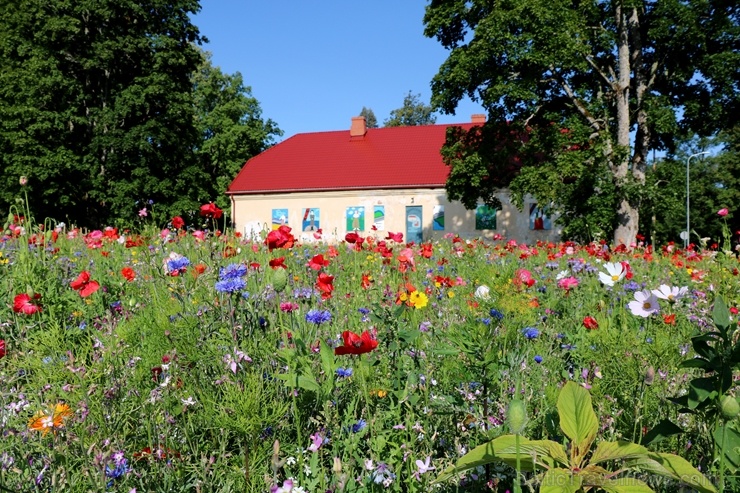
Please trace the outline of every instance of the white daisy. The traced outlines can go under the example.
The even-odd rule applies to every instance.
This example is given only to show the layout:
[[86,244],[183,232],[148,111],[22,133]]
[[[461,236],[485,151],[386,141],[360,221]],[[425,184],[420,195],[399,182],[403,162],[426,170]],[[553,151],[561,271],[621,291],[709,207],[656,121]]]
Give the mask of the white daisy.
[[685,296],[688,292],[688,287],[685,286],[680,288],[675,286],[671,287],[667,285],[663,284],[657,289],[652,290],[652,293],[657,297],[661,299],[667,300],[668,302],[673,303],[679,299]]
[[613,286],[624,278],[626,274],[626,270],[622,264],[617,262],[604,263],[604,267],[608,273],[599,272],[599,279],[601,283],[607,286]]

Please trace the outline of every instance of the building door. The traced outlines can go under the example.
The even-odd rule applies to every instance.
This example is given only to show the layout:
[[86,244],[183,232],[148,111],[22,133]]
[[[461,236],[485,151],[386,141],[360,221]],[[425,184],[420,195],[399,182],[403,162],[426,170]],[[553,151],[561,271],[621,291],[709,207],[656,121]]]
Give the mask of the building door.
[[419,243],[423,242],[422,217],[422,206],[406,206],[406,242],[412,242]]

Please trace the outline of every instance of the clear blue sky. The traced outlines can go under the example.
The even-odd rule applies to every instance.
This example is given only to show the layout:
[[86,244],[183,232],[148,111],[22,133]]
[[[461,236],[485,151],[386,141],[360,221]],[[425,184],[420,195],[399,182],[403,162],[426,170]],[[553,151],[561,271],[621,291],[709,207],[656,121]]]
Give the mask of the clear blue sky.
[[[213,63],[229,74],[239,72],[261,106],[263,119],[272,119],[285,132],[281,140],[298,133],[349,129],[351,117],[358,115],[363,106],[372,109],[380,125],[394,109],[400,108],[408,91],[421,95],[422,102],[429,104],[431,97],[430,82],[449,53],[435,40],[423,35],[423,22],[426,0],[375,0],[359,2],[352,0],[262,0],[203,0],[201,10],[192,20],[209,42],[203,47],[213,55]],[[472,114],[485,112],[479,104],[464,99],[454,115],[437,114],[437,123],[468,123]]]

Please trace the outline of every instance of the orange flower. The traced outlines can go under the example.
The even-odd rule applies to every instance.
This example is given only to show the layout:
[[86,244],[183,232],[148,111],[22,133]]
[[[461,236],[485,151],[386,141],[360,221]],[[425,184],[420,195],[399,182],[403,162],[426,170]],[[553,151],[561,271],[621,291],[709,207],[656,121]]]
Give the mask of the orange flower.
[[55,430],[64,427],[63,419],[68,417],[73,414],[69,406],[65,403],[58,402],[54,407],[53,412],[49,415],[42,411],[38,411],[33,417],[29,419],[28,425],[29,429],[39,431],[40,431],[44,437],[50,430]]
[[675,314],[671,314],[669,315],[663,315],[663,319],[665,324],[670,325],[675,325],[676,323],[676,316]]

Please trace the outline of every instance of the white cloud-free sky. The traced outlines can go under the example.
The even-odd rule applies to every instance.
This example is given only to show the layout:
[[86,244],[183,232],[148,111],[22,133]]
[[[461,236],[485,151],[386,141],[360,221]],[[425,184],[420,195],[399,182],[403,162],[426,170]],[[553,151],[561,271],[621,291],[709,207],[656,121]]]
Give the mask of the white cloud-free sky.
[[[404,97],[409,93],[420,94],[422,102],[429,104],[431,97],[430,82],[449,53],[435,40],[423,35],[426,0],[377,0],[362,2],[347,0],[321,0],[313,2],[301,0],[207,0],[202,2],[202,10],[193,17],[193,22],[210,42],[203,47],[213,55],[213,63],[229,74],[239,71],[261,105],[263,118],[273,120],[285,132],[281,140],[298,133],[349,129],[351,117],[358,115],[363,106],[372,109],[380,124],[389,117],[391,111],[402,106]],[[472,114],[485,112],[479,104],[464,99],[454,115],[437,114],[437,123],[468,123]]]

